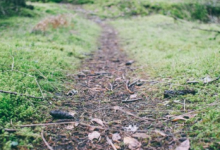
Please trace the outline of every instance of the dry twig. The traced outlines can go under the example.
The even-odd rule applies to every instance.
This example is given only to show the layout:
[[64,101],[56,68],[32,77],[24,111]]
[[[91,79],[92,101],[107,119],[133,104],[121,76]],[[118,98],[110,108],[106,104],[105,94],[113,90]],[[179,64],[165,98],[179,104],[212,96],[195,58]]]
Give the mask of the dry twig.
[[14,95],[25,96],[26,97],[38,99],[45,99],[42,97],[37,97],[23,94],[19,94],[15,92],[6,91],[0,90],[0,93],[2,93]]
[[4,129],[4,131],[9,132],[15,132],[19,130],[15,129]]
[[43,130],[42,129],[41,135],[42,139],[49,150],[53,150],[53,149],[48,143],[45,139],[43,134],[44,134]]
[[143,99],[141,98],[136,99],[124,100],[121,102],[124,103],[135,102]]
[[16,126],[19,127],[27,127],[42,126],[49,126],[54,125],[69,124],[80,124],[80,125],[94,128],[98,129],[102,129],[102,130],[105,128],[98,126],[92,126],[88,124],[80,122],[60,122],[58,123],[53,123],[39,124],[35,124],[21,125]]
[[141,120],[145,121],[148,120],[153,121],[156,119],[148,118],[142,118],[132,113],[125,110],[122,109],[124,108],[117,106],[115,106],[110,109],[112,109],[117,110],[129,115]]
[[108,137],[107,135],[106,138],[107,141],[109,145],[110,144],[114,150],[117,150],[113,143],[112,142]]
[[126,81],[126,85],[125,83],[126,87],[126,89],[130,94],[134,94],[135,93],[131,91],[128,87],[129,81]]

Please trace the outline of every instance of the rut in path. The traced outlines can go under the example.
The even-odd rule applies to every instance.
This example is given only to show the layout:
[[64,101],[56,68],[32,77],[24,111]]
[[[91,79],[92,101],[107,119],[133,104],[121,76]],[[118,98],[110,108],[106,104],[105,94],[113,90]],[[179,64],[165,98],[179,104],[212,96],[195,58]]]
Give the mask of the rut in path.
[[[125,149],[129,149],[129,146],[123,143],[123,139],[127,137],[137,138],[136,144],[132,145],[134,150],[143,149],[172,149],[175,142],[173,136],[165,137],[160,133],[150,138],[146,135],[153,134],[156,128],[168,132],[170,130],[165,129],[160,121],[156,119],[158,115],[151,112],[147,113],[146,110],[153,110],[154,106],[148,103],[148,101],[143,93],[142,82],[136,80],[134,64],[128,65],[125,64],[129,61],[119,44],[116,31],[110,26],[104,23],[99,23],[103,30],[100,39],[100,47],[91,57],[83,61],[83,65],[80,69],[78,74],[74,75],[73,88],[79,91],[77,95],[69,97],[56,107],[63,110],[74,111],[75,115],[74,119],[62,120],[54,120],[60,122],[73,121],[78,123],[51,126],[47,126],[44,130],[46,140],[53,149],[74,150],[87,150],[92,149],[96,150]],[[88,134],[93,132],[96,131],[102,135],[98,140],[88,140]],[[114,146],[107,142],[108,137],[111,140],[114,133],[118,133],[121,138],[117,141],[113,141]],[[103,126],[92,120],[94,118],[102,120],[105,126]],[[135,132],[129,130],[136,130]]]

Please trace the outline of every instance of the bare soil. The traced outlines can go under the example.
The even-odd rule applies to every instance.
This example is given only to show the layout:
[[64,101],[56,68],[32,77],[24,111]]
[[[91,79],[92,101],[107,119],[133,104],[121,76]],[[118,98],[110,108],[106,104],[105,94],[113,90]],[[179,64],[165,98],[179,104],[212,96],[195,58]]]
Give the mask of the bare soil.
[[[56,109],[65,111],[69,111],[75,112],[74,119],[60,119],[50,120],[56,123],[71,122],[71,121],[75,123],[66,123],[46,126],[43,134],[46,140],[51,147],[56,150],[88,150],[92,149],[96,150],[127,149],[139,150],[154,149],[173,149],[179,141],[172,133],[172,129],[167,126],[170,120],[163,116],[167,114],[156,110],[156,100],[152,101],[147,98],[146,93],[145,81],[138,78],[137,76],[135,62],[132,61],[127,57],[119,43],[117,35],[118,33],[109,25],[106,22],[98,21],[100,26],[102,27],[102,33],[100,37],[99,49],[96,52],[92,53],[90,57],[82,62],[82,65],[77,74],[73,75],[73,82],[68,85],[79,92],[76,94],[70,94],[61,101],[56,103]],[[126,137],[129,137],[136,140],[136,145],[132,146],[123,142]],[[87,136],[95,131],[100,132],[100,138],[91,140]],[[117,141],[113,141],[112,138],[116,132],[121,136]],[[43,143],[39,149],[47,149],[46,145]],[[97,119],[102,120],[101,124]],[[183,138],[186,136],[182,134]]]

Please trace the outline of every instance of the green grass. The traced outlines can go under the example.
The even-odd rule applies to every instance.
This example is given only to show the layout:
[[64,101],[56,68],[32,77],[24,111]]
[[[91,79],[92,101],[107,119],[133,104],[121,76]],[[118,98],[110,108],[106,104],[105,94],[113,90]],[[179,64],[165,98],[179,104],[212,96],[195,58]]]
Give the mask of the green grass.
[[[160,98],[162,103],[166,101],[170,102],[166,109],[172,110],[175,115],[182,114],[178,112],[184,109],[183,104],[175,103],[175,99],[182,103],[186,100],[186,111],[192,111],[197,110],[197,116],[186,123],[184,127],[190,138],[192,145],[192,149],[202,149],[202,146],[209,145],[210,147],[216,142],[220,140],[220,114],[219,102],[220,96],[219,81],[211,84],[203,85],[204,84],[190,85],[186,84],[186,80],[199,80],[209,75],[213,78],[220,76],[220,44],[220,37],[217,37],[214,41],[215,33],[198,30],[192,28],[197,27],[205,29],[212,29],[220,31],[220,26],[213,24],[202,24],[183,21],[175,21],[173,18],[161,15],[154,15],[146,17],[139,17],[127,19],[119,19],[112,22],[120,34],[124,48],[127,51],[131,58],[137,60],[137,66],[141,66],[145,68],[138,71],[145,76],[150,76],[149,80],[156,80],[160,82],[155,85],[149,86],[147,93],[153,96],[149,99]],[[187,89],[194,89],[198,92],[194,97],[193,95],[181,96],[167,100],[163,100],[163,91],[168,89],[172,90]],[[150,89],[157,89],[157,91],[151,92]],[[212,103],[216,103],[214,106],[208,106]]]
[[[84,58],[86,53],[89,53],[97,47],[97,38],[101,29],[94,23],[76,15],[73,11],[67,9],[64,5],[31,3],[35,6],[34,12],[29,12],[32,17],[12,17],[0,20],[0,39],[1,43],[0,52],[1,57],[0,62],[0,90],[16,92],[20,94],[30,95],[38,97],[50,97],[54,95],[54,92],[65,92],[66,90],[65,83],[68,82],[67,74],[73,74],[74,72],[79,66],[80,61]],[[12,121],[15,125],[20,120],[20,124],[29,123],[35,123],[43,121],[46,114],[42,114],[43,111],[49,113],[47,100],[39,100],[20,96],[16,96],[0,93],[0,120],[1,130],[6,127],[11,127],[8,122]],[[34,26],[41,20],[49,16],[58,14],[63,14],[67,15],[69,26],[55,29],[50,29],[44,33],[40,33],[36,34],[31,32]],[[1,131],[0,140],[0,147],[4,147],[4,143],[18,140],[17,136]],[[21,138],[18,145],[27,144],[31,138],[27,138],[23,142]],[[26,10],[23,10],[23,13],[27,14]]]
[[161,0],[150,0],[152,1],[146,0],[137,0],[139,1],[133,0],[128,1],[120,0],[96,0],[93,4],[89,4],[85,5],[85,8],[93,11],[94,14],[99,16],[103,18],[107,18],[112,17],[110,18],[138,15],[147,16],[145,15],[156,14],[161,14],[174,17],[177,18],[191,20],[198,20],[206,22],[210,20],[208,16],[211,15],[218,16],[219,18],[220,7],[220,3],[218,2],[211,1],[205,0],[194,0],[196,1],[185,0],[181,1],[177,0],[165,0],[167,1]]

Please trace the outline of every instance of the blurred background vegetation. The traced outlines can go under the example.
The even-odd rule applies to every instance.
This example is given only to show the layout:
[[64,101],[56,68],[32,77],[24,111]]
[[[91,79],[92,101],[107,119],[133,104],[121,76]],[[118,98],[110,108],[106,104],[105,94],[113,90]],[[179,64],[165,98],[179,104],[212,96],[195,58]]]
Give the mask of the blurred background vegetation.
[[[103,18],[110,17],[130,16],[133,15],[149,15],[155,13],[159,14],[168,15],[175,18],[191,20],[195,20],[195,19],[206,22],[210,21],[216,21],[220,14],[220,1],[216,0],[196,0],[192,1],[188,0],[165,0],[167,1],[161,0],[30,0],[28,1],[35,2],[49,3],[48,2],[64,3],[83,4],[87,4],[86,7],[92,10],[95,10],[96,14]],[[25,8],[34,9],[34,7],[26,4],[26,0],[0,0],[0,15],[3,16],[11,15],[15,13],[19,12],[21,7]]]

